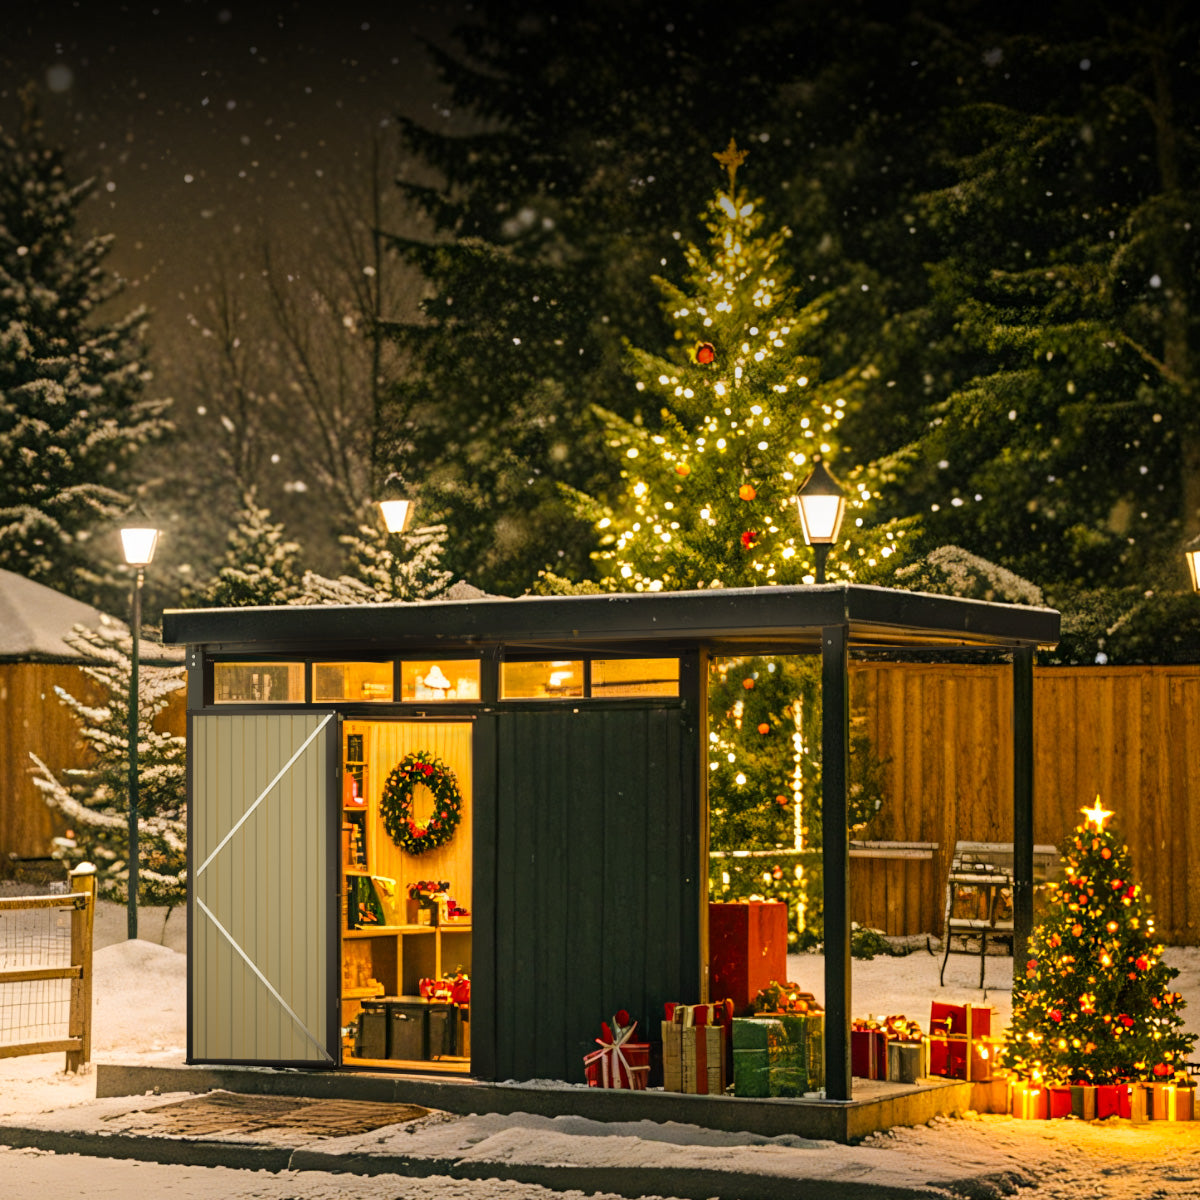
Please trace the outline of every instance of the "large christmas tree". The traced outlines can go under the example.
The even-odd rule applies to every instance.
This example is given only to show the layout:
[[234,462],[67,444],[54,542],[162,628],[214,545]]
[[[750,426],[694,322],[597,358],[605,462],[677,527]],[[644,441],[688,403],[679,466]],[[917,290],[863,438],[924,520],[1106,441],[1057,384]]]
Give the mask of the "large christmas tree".
[[1103,809],[1098,796],[1064,853],[1065,880],[1057,885],[1053,905],[1031,937],[1026,972],[1014,985],[1011,1029],[1001,1055],[1005,1064],[1022,1078],[1062,1083],[1111,1083],[1119,1080],[1169,1078],[1181,1067],[1196,1038],[1182,1029],[1182,997],[1168,986],[1179,972],[1165,964],[1154,931],[1154,919],[1140,885],[1134,879],[1129,850],[1105,824],[1112,813]]
[[602,533],[598,558],[609,587],[642,591],[800,583],[814,579],[814,558],[801,533],[795,497],[818,455],[829,457],[849,493],[849,514],[827,570],[830,580],[867,579],[883,573],[905,530],[897,525],[864,528],[861,514],[872,493],[848,466],[836,462],[836,430],[847,409],[850,380],[820,380],[818,352],[829,297],[816,295],[801,303],[784,258],[788,229],[767,230],[759,202],[737,185],[736,172],[746,155],[732,144],[718,157],[730,179],[707,206],[708,245],[687,247],[683,285],[655,278],[677,347],[668,357],[636,348],[630,352],[638,390],[657,401],[655,416],[631,421],[605,412],[610,448],[621,460],[625,491],[612,508],[592,508]]

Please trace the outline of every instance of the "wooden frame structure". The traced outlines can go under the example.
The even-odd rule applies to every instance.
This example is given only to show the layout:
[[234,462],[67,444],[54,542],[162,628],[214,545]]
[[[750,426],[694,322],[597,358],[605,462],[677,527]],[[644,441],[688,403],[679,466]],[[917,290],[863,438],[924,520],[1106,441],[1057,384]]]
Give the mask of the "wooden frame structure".
[[[647,1012],[663,999],[699,1000],[707,987],[698,970],[703,956],[707,835],[705,678],[709,656],[760,653],[819,655],[822,662],[826,1047],[826,1093],[831,1100],[851,1100],[849,842],[846,823],[849,738],[849,657],[856,651],[1010,656],[1013,670],[1014,922],[1017,961],[1033,926],[1033,665],[1036,648],[1057,644],[1060,615],[1055,611],[854,585],[817,586],[345,606],[169,611],[164,616],[164,642],[187,645],[189,717],[213,712],[213,663],[238,659],[474,655],[483,667],[480,699],[467,710],[477,718],[474,1002],[500,1011],[494,1023],[474,1020],[472,1072],[482,1078],[508,1078],[538,1065],[504,1057],[513,1033],[563,1046],[561,1062],[572,1061],[584,999],[564,994],[556,1006],[539,1009],[513,999],[512,990],[563,969],[564,916],[543,890],[524,885],[501,890],[499,882],[518,870],[512,820],[518,800],[528,807],[522,817],[549,830],[558,845],[570,847],[572,833],[555,814],[559,786],[538,775],[538,751],[550,736],[567,737],[572,723],[544,721],[535,729],[530,705],[500,700],[497,665],[511,656],[678,654],[681,664],[679,697],[669,702],[570,702],[558,711],[582,718],[572,752],[581,768],[608,763],[597,740],[654,736],[653,769],[671,782],[669,804],[653,818],[655,837],[669,827],[678,843],[665,858],[635,830],[630,863],[654,864],[659,895],[668,902],[656,921],[647,903],[630,905],[615,877],[596,882],[598,911],[622,930],[622,940],[606,942],[587,1011],[636,976]],[[505,975],[496,947],[513,921],[526,921],[537,936],[524,968],[533,976]],[[646,967],[646,941],[670,946],[671,969]],[[515,794],[512,763],[527,771],[528,792]],[[605,844],[617,834],[601,823],[587,833]],[[396,716],[422,716],[422,705],[393,705]],[[660,795],[656,780],[637,799]],[[628,771],[620,786],[637,788]]]

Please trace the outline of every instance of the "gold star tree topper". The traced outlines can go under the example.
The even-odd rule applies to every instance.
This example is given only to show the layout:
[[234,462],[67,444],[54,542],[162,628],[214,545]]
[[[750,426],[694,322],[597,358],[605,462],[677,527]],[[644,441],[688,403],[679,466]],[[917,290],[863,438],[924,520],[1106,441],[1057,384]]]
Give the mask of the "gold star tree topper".
[[1103,809],[1098,793],[1094,807],[1080,809],[1086,819],[1086,823],[1094,825],[1097,831],[1102,831],[1106,820],[1114,814],[1110,811]]
[[735,138],[731,137],[728,147],[722,152],[714,152],[713,156],[721,165],[725,167],[729,175],[730,187],[730,192],[734,192],[736,172],[748,155],[748,151],[738,149]]

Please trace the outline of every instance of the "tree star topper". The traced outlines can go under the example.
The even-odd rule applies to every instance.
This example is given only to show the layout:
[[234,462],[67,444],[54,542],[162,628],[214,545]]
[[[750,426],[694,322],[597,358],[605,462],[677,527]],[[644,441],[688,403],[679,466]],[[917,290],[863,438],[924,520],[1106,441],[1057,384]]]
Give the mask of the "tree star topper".
[[1105,821],[1114,814],[1102,808],[1099,795],[1097,795],[1094,807],[1081,809],[1088,823],[1093,824],[1098,831],[1103,830]]
[[730,194],[734,191],[736,174],[737,170],[747,157],[748,151],[737,149],[735,138],[731,137],[729,144],[724,152],[713,152],[713,157],[728,171],[730,184]]

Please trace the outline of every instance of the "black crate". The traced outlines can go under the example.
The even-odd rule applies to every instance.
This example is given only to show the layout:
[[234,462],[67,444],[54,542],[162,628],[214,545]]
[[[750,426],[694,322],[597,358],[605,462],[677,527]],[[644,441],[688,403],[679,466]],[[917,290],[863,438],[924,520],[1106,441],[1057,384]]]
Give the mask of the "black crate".
[[371,1010],[364,1005],[363,1010],[359,1013],[356,1031],[354,1052],[356,1057],[381,1060],[388,1058],[388,1020],[386,1011],[382,1008]]

